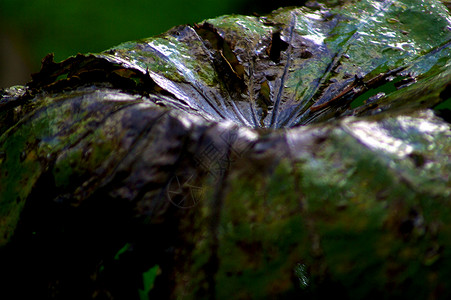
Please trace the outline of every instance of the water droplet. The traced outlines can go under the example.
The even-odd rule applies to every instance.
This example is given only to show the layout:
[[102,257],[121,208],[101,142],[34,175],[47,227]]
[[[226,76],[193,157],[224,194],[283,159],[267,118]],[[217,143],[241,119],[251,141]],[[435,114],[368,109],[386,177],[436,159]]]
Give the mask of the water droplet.
[[309,281],[308,275],[307,268],[305,264],[298,263],[294,270],[295,274],[298,278],[299,280],[299,284],[302,289],[304,289],[308,288],[310,282]]

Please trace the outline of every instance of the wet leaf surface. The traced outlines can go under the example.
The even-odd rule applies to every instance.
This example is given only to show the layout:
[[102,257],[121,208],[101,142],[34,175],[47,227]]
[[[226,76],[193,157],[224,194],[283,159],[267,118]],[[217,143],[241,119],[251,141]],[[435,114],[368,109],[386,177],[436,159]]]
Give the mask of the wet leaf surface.
[[[431,110],[449,102],[451,21],[447,8],[438,1],[348,1],[344,4],[280,9],[267,16],[256,17],[233,15],[207,20],[197,25],[176,27],[159,36],[123,44],[98,54],[78,55],[57,64],[50,55],[45,58],[41,70],[28,85],[0,91],[0,263],[4,268],[0,279],[13,289],[24,284],[37,293],[56,298],[139,298],[145,293],[158,298],[229,298],[232,290],[238,299],[284,297],[320,298],[340,294],[348,298],[397,297],[447,299],[451,292],[449,284],[450,214],[451,126]],[[155,270],[151,281],[142,282],[149,270]]]

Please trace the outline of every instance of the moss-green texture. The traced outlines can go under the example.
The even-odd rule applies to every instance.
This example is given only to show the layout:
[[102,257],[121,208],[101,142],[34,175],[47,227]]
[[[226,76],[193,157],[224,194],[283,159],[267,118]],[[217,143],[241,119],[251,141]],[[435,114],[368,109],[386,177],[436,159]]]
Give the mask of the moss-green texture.
[[14,231],[27,196],[31,191],[34,184],[40,175],[44,168],[37,159],[35,135],[30,135],[30,132],[37,133],[47,130],[48,120],[36,120],[31,128],[25,128],[17,130],[14,135],[10,136],[0,147],[0,151],[3,153],[1,161],[0,176],[0,190],[2,191],[0,195],[0,246],[4,245],[8,242]]
[[[5,245],[13,233],[16,226],[25,201],[32,191],[36,182],[44,172],[50,171],[54,175],[55,189],[73,186],[72,180],[91,170],[95,170],[115,148],[118,144],[111,141],[111,136],[101,130],[109,130],[108,125],[96,130],[96,126],[103,123],[106,118],[125,104],[135,101],[135,98],[128,98],[124,101],[100,101],[105,95],[98,92],[94,89],[86,88],[67,93],[63,95],[52,95],[44,93],[22,107],[22,111],[30,111],[23,114],[20,120],[0,137],[0,151],[2,155],[0,161],[0,204],[0,214],[1,218],[0,231],[0,246]],[[57,190],[49,191],[48,196],[54,195]],[[95,141],[93,147],[89,147],[89,141]],[[114,138],[121,138],[120,134]]]
[[[322,262],[327,268],[326,275],[346,291],[349,298],[358,299],[370,297],[372,293],[388,296],[416,297],[425,298],[432,296],[445,285],[448,272],[439,264],[450,259],[443,250],[449,248],[449,241],[439,240],[442,234],[447,234],[449,226],[444,215],[450,209],[448,201],[449,189],[438,196],[432,187],[413,184],[402,178],[402,174],[412,172],[425,180],[433,180],[438,187],[447,183],[446,177],[437,177],[434,170],[419,172],[415,163],[393,164],[383,151],[376,153],[365,147],[360,147],[360,141],[340,130],[335,130],[322,147],[313,153],[309,153],[298,167],[300,171],[300,185],[305,197],[308,218],[312,223],[313,233],[318,237],[321,247]],[[430,148],[441,153],[443,145],[447,145],[446,139],[436,139],[431,143],[418,136],[410,134],[410,142],[429,146],[418,152],[426,156]],[[312,282],[316,282],[325,275],[322,270],[311,269]],[[440,167],[444,173],[449,167],[446,157],[439,155]],[[450,290],[445,288],[444,293],[449,294]],[[314,259],[310,264],[315,265]],[[414,290],[409,286],[416,286]]]
[[46,98],[44,97],[28,104],[20,109],[29,112],[22,115],[20,120],[12,127],[5,131],[0,138],[0,152],[3,153],[0,163],[0,175],[1,205],[0,210],[2,223],[0,229],[0,245],[6,244],[14,231],[23,206],[27,197],[41,174],[47,169],[46,154],[51,155],[51,152],[43,153],[41,146],[47,143],[48,139],[53,136],[59,131],[58,122],[64,114],[60,113],[66,109],[59,110],[57,105],[51,105],[50,97]]
[[217,283],[217,297],[225,300],[231,291],[236,291],[234,296],[238,299],[260,298],[286,294],[293,291],[294,265],[298,263],[305,248],[306,234],[301,213],[299,196],[296,191],[292,169],[288,162],[284,161],[265,179],[266,174],[255,170],[248,170],[243,173],[232,173],[230,180],[230,191],[224,200],[218,233],[219,245],[218,253],[219,261],[219,269],[215,278]]
[[[266,170],[246,169],[233,170],[226,182],[218,182],[211,178],[206,181],[205,198],[199,201],[194,212],[195,216],[191,224],[184,224],[190,228],[184,238],[193,245],[192,252],[185,250],[178,254],[183,257],[184,267],[177,269],[175,297],[182,296],[187,299],[208,298],[212,291],[218,299],[228,299],[232,290],[235,299],[261,298],[292,293],[299,281],[295,275],[295,267],[299,260],[300,248],[305,248],[306,230],[300,230],[303,226],[299,198],[295,191],[292,169],[289,162],[285,161],[270,172]],[[221,198],[217,193],[219,185],[227,192]]]
[[[414,155],[402,158],[402,153],[373,149],[361,144],[367,142],[356,134],[363,120],[343,121],[342,126],[330,130],[326,139],[307,151],[300,149],[294,161],[284,157],[273,170],[252,162],[252,168],[244,167],[240,163],[232,165],[220,211],[216,237],[212,235],[211,224],[201,217],[197,223],[200,234],[196,240],[190,278],[203,275],[190,283],[190,290],[197,290],[196,283],[206,284],[203,289],[207,290],[205,267],[216,254],[218,263],[214,279],[216,298],[227,299],[232,291],[237,299],[256,299],[286,296],[301,292],[305,295],[315,295],[339,293],[350,299],[361,299],[377,295],[383,297],[437,297],[437,293],[450,294],[446,278],[451,275],[447,265],[450,243],[446,237],[451,230],[446,217],[451,211],[449,203],[449,183],[446,178],[449,167],[449,133],[445,127],[425,135],[425,128],[440,124],[430,113],[421,113],[422,121],[409,116],[388,117],[383,121],[376,119],[365,121],[367,126],[380,125],[393,137],[404,138],[408,135],[409,144],[414,146]],[[216,194],[210,191],[200,210],[203,217],[212,217],[215,207],[209,200]],[[418,156],[435,161],[434,169],[418,163]],[[416,174],[418,181],[411,181],[408,174]],[[299,265],[303,268],[302,274],[295,273]]]

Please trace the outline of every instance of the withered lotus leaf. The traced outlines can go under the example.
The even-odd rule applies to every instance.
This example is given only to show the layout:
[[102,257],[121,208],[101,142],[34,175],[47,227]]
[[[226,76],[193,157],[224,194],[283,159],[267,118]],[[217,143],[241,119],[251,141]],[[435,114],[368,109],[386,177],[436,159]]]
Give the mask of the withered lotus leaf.
[[50,55],[43,59],[42,68],[26,86],[3,89],[0,94],[0,281],[16,295],[65,299],[128,299],[167,298],[250,299],[341,296],[351,299],[382,298],[447,299],[451,296],[451,226],[450,181],[451,131],[445,115],[450,103],[451,71],[451,19],[447,7],[437,0],[347,1],[329,7],[316,2],[307,7],[282,8],[266,16],[227,15],[192,25],[178,26],[159,36],[125,43],[98,54],[77,55],[57,64]]

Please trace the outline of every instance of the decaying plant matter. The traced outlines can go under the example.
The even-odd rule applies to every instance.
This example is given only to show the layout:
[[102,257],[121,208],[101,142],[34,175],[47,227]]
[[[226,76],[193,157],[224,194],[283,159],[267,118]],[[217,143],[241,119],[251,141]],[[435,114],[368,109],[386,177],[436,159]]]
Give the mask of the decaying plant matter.
[[191,26],[178,26],[161,35],[144,40],[128,42],[98,54],[78,55],[57,64],[50,55],[43,60],[42,69],[27,86],[2,90],[0,104],[0,249],[1,281],[6,288],[22,296],[37,295],[58,299],[187,298],[237,299],[294,297],[319,298],[332,294],[357,299],[375,297],[447,299],[451,293],[450,165],[451,141],[450,125],[441,116],[449,101],[451,77],[451,20],[448,9],[438,0],[389,0],[381,1],[345,1],[330,8],[318,3],[305,7],[280,9],[267,16],[224,16]]

